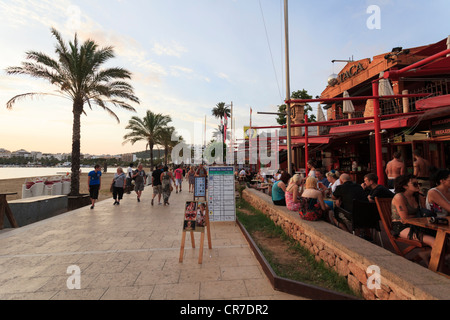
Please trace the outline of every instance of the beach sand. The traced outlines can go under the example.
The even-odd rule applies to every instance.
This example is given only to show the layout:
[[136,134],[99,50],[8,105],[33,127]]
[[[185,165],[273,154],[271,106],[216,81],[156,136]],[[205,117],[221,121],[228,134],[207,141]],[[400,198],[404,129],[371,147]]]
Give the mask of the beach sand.
[[[20,199],[22,199],[22,187],[26,180],[26,178],[20,178],[18,179],[12,179],[0,180],[0,193],[4,193],[17,192],[17,195],[7,196],[7,200],[10,201]],[[99,201],[101,201],[112,198],[112,193],[110,192],[110,188],[115,172],[109,172],[107,173],[103,173],[102,178],[102,182],[101,189],[99,195]],[[88,173],[82,173],[80,179],[80,194],[89,194],[88,187]],[[149,169],[144,169],[148,175],[149,171],[150,173]]]

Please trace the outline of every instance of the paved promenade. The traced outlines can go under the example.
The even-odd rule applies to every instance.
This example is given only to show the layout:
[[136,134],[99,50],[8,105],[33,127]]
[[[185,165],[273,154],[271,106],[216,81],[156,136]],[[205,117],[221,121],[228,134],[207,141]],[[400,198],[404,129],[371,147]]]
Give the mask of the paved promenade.
[[[196,234],[196,249],[191,248],[189,235],[187,239],[183,264],[178,262],[182,235],[183,207],[186,201],[192,199],[192,194],[187,193],[187,186],[181,194],[172,193],[169,206],[151,206],[151,188],[147,187],[139,204],[134,193],[126,195],[120,206],[113,206],[113,199],[98,203],[93,211],[87,207],[19,229],[1,232],[0,237],[0,299],[75,300],[143,300],[210,300],[214,299],[289,300],[301,298],[274,291],[238,227],[235,223],[212,223],[211,229],[213,250],[209,250],[206,239],[202,266],[198,264],[200,234]],[[79,268],[81,289],[69,290],[67,284],[69,277],[76,275],[67,273],[71,265]]]

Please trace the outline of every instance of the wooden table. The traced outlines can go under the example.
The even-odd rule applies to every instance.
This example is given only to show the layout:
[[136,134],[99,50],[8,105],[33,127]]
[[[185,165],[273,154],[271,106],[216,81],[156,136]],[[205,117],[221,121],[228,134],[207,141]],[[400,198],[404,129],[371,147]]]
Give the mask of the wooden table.
[[4,227],[4,215],[6,215],[10,223],[13,228],[17,228],[19,227],[16,221],[8,204],[6,197],[9,196],[13,195],[17,195],[17,191],[16,193],[0,193],[0,229],[1,231]]
[[[445,249],[446,238],[450,233],[450,225],[435,224],[429,223],[429,218],[413,218],[405,220],[405,223],[437,231],[435,242],[432,249],[430,262],[429,265],[429,269],[435,272],[437,272],[442,261],[445,252],[444,247]],[[445,218],[450,221],[450,216]]]

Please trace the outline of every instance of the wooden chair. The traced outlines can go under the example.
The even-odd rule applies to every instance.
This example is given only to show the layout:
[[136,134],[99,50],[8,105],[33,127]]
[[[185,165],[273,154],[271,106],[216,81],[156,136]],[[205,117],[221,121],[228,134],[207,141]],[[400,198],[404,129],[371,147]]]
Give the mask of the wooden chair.
[[[397,254],[404,257],[413,250],[417,248],[424,248],[428,246],[420,241],[406,239],[404,238],[394,237],[391,232],[392,228],[392,213],[391,209],[392,203],[392,199],[386,198],[375,198],[375,200],[382,223],[385,230],[388,238],[394,249]],[[402,250],[398,245],[398,243],[402,243],[408,245],[408,247]]]

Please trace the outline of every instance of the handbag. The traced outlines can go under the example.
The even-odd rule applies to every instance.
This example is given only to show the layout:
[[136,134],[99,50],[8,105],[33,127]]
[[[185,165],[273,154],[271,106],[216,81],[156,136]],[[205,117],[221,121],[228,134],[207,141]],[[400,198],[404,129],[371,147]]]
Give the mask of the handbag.
[[426,208],[421,208],[420,205],[417,211],[416,216],[418,218],[422,218],[426,217],[428,218],[433,217],[437,217],[437,214],[433,211]]
[[110,187],[110,192],[113,192],[114,190],[114,186],[115,182],[113,181]]

